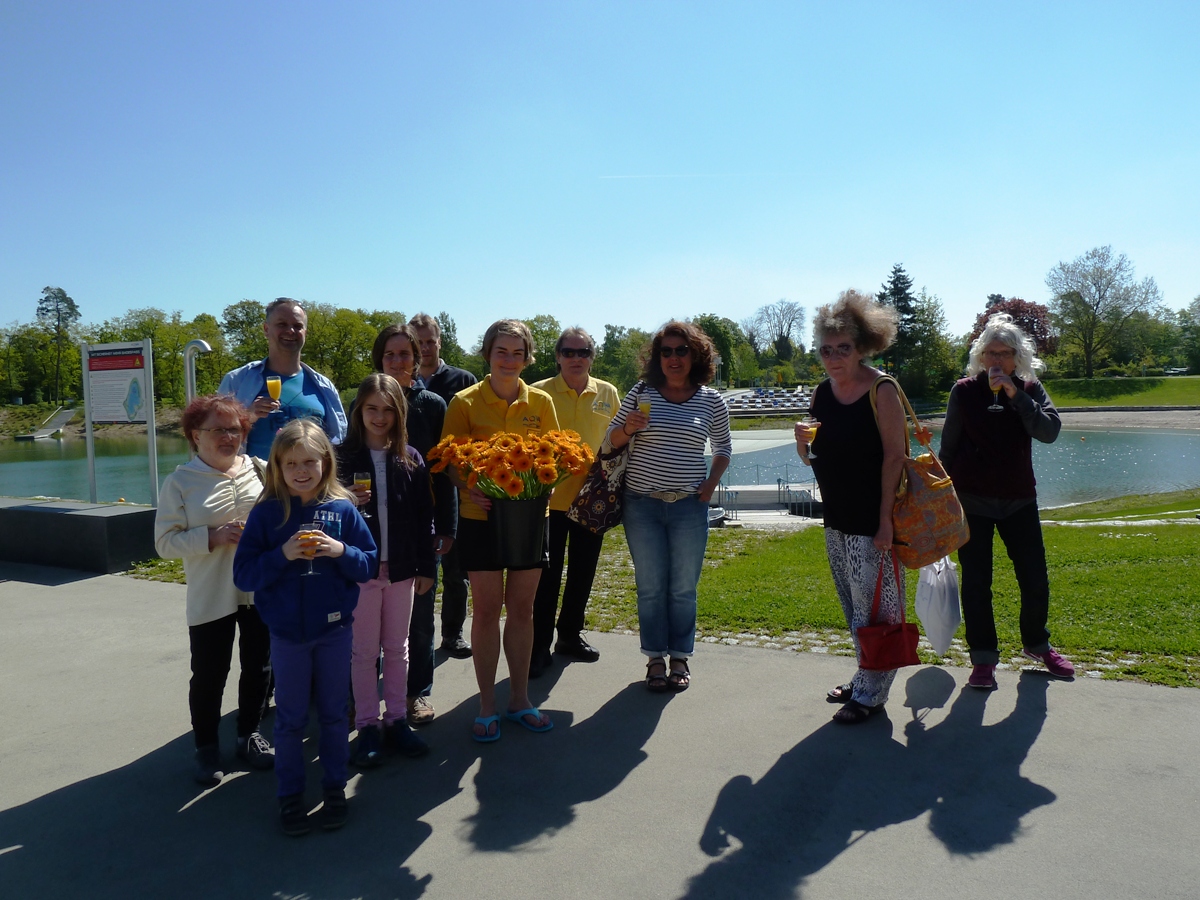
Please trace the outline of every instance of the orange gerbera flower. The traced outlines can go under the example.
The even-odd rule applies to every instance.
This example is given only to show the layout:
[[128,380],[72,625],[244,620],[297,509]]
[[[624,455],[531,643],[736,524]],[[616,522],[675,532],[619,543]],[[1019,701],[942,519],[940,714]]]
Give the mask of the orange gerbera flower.
[[539,457],[552,456],[555,454],[557,447],[555,441],[548,437],[541,437],[533,444],[532,451],[534,455]]
[[553,485],[558,479],[558,469],[552,465],[539,465],[536,470],[536,476],[539,482],[544,485]]
[[501,433],[493,438],[492,442],[492,446],[501,451],[507,452],[515,448],[518,443],[518,439],[513,435],[509,433]]
[[524,481],[518,476],[510,472],[503,486],[504,489],[510,496],[515,498],[521,494],[524,488]]
[[505,460],[515,473],[522,473],[530,471],[534,466],[534,459],[523,447],[518,447],[506,454]]

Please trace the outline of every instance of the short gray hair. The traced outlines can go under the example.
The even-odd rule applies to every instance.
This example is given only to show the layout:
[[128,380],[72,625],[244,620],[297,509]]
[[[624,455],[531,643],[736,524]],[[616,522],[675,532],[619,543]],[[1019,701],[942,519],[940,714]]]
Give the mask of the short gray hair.
[[998,313],[990,316],[984,329],[971,345],[966,373],[973,377],[989,369],[982,361],[983,354],[988,345],[995,341],[999,341],[1014,350],[1015,373],[1024,381],[1036,381],[1036,371],[1046,368],[1044,362],[1036,356],[1036,345],[1033,339],[1020,328],[1009,313]]

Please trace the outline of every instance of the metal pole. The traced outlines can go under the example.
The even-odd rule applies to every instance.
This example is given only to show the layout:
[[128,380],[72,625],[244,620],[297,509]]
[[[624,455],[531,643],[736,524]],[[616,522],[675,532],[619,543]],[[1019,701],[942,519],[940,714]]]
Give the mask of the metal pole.
[[197,354],[213,352],[211,346],[205,341],[201,339],[195,339],[186,344],[184,349],[185,383],[186,402],[190,403],[197,396],[195,361]]
[[85,411],[85,430],[89,480],[89,498],[91,503],[97,503],[97,482],[95,464],[94,439],[90,390],[89,355],[89,345],[83,342],[81,346],[83,391]]
[[148,446],[149,470],[151,485],[151,506],[157,508],[159,491],[155,414],[155,399],[153,373],[152,340],[148,338],[143,340],[144,363],[149,397],[147,421],[148,433]]

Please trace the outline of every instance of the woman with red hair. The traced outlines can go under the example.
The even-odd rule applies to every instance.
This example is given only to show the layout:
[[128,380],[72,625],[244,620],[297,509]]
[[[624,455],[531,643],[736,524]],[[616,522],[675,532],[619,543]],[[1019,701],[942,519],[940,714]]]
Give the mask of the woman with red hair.
[[270,637],[253,604],[253,595],[236,589],[233,580],[233,557],[247,516],[263,489],[259,468],[240,450],[249,427],[249,412],[232,396],[212,395],[194,398],[183,414],[181,428],[195,456],[166,478],[162,488],[155,524],[155,547],[162,558],[182,558],[187,581],[186,611],[191,655],[190,708],[196,748],[195,782],[207,786],[217,785],[223,776],[218,737],[222,698],[231,662],[235,632],[239,632],[240,670],[236,755],[254,769],[272,769],[275,751],[258,730],[270,680]]

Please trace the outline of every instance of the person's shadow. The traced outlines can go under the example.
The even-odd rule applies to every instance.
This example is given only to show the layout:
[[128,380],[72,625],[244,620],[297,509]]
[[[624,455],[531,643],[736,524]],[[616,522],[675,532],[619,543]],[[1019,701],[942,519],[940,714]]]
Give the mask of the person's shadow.
[[[570,826],[578,805],[600,798],[617,787],[649,755],[643,748],[657,727],[671,694],[648,697],[644,685],[637,681],[623,689],[585,720],[573,722],[570,714],[549,709],[556,726],[546,734],[531,734],[515,722],[502,720],[502,740],[491,746],[497,751],[485,754],[474,782],[479,809],[470,820],[469,838],[479,850],[505,851]],[[531,701],[540,703],[564,671],[556,664],[531,685]]]
[[908,706],[914,710],[906,729],[907,747],[892,738],[893,723],[883,714],[851,728],[828,722],[787,752],[756,782],[746,775],[735,776],[721,790],[699,840],[700,848],[715,860],[689,881],[686,898],[745,896],[750,886],[758,898],[792,898],[805,878],[827,866],[836,856],[875,829],[910,820],[932,809],[930,829],[952,853],[978,853],[1012,840],[1025,813],[1054,800],[1054,793],[1021,777],[1018,770],[1044,723],[1047,679],[1034,673],[1021,673],[1016,708],[1003,722],[981,726],[987,695],[964,687],[945,720],[928,729],[919,710],[942,707],[954,689],[954,679],[943,670],[929,667],[908,679]]

